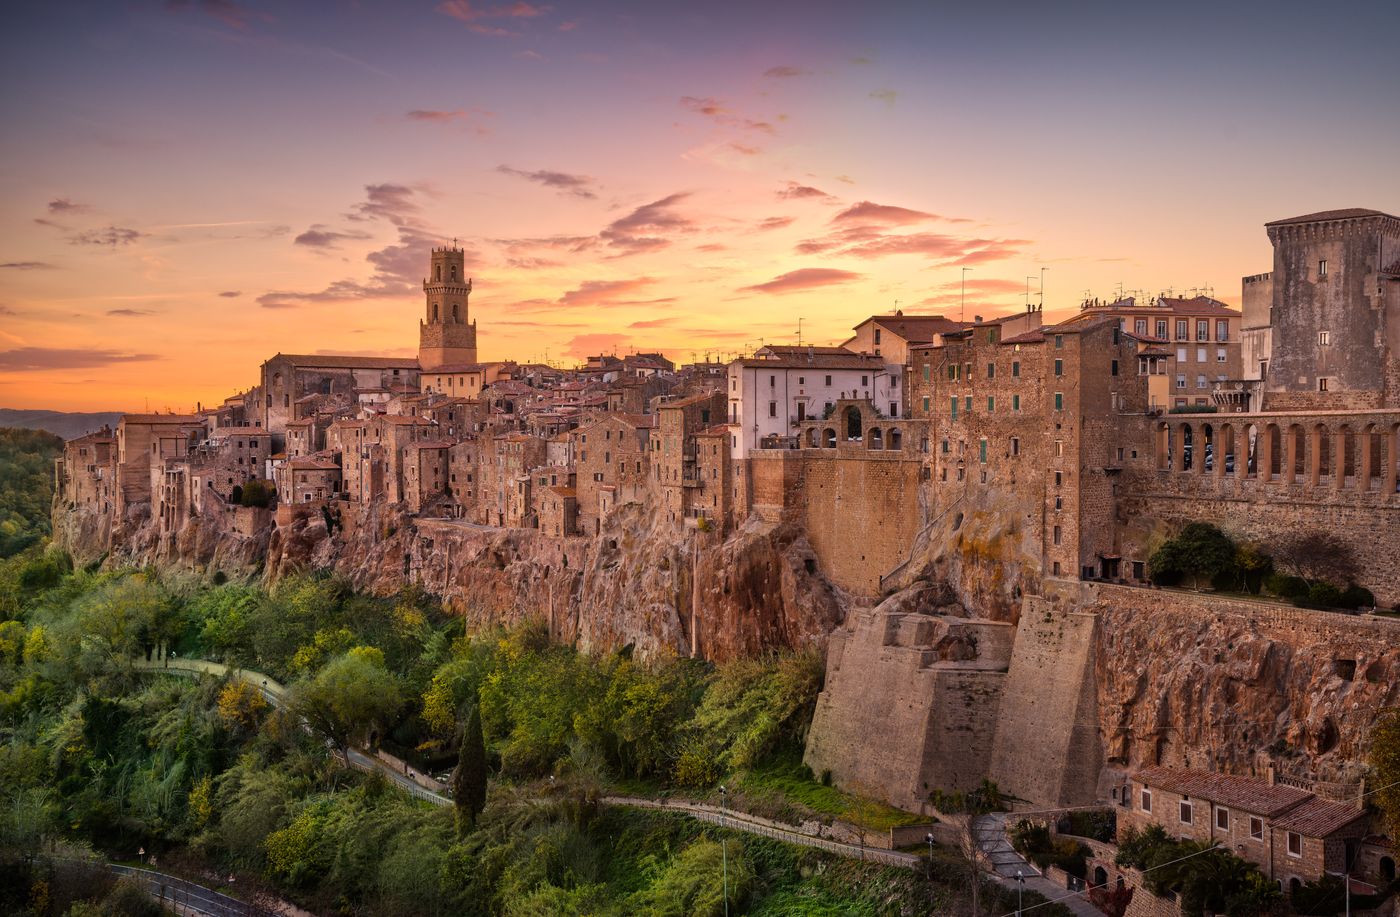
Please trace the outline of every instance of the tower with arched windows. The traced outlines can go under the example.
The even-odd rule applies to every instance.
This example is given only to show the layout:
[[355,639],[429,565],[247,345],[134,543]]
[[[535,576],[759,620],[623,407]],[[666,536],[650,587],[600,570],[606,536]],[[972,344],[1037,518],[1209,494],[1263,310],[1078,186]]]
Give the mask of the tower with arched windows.
[[430,274],[424,281],[425,303],[425,318],[420,323],[419,363],[422,370],[429,371],[451,366],[475,363],[477,359],[476,326],[468,317],[468,302],[472,287],[471,280],[465,276],[464,250],[454,247],[433,248],[431,255]]

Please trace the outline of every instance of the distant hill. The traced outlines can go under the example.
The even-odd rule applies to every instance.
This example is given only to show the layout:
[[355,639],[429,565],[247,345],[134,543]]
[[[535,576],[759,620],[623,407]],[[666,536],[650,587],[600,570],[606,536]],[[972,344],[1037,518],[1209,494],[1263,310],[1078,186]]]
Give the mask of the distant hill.
[[122,416],[121,412],[74,413],[44,410],[25,410],[0,408],[0,427],[44,430],[66,439],[71,439],[99,429],[105,425],[115,427]]

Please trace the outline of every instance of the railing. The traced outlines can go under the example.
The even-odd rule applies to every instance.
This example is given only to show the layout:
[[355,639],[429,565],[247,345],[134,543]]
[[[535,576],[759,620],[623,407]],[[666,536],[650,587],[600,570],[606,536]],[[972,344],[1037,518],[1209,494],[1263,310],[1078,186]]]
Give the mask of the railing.
[[273,912],[174,876],[137,867],[109,864],[109,870],[120,877],[131,878],[140,883],[150,896],[160,902],[167,903],[177,912],[192,912],[213,917],[275,917]]

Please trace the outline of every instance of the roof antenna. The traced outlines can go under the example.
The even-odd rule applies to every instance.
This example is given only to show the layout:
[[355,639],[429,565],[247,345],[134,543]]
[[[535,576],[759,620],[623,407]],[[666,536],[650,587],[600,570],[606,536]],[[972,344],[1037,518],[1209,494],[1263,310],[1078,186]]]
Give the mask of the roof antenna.
[[1040,269],[1040,285],[1038,297],[1038,304],[1037,311],[1043,311],[1044,297],[1044,285],[1045,273],[1049,266],[1042,266]]
[[803,317],[798,317],[797,343],[798,347],[802,347],[802,329]]
[[965,321],[965,283],[966,273],[972,268],[966,267],[961,267],[961,278],[960,311],[960,322]]

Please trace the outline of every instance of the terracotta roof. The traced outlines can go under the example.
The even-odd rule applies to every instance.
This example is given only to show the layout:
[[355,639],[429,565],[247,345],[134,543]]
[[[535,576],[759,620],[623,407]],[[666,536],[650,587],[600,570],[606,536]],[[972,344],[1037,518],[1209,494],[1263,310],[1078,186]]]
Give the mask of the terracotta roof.
[[197,415],[163,414],[123,414],[120,423],[159,424],[183,424],[202,425],[205,421],[204,417]]
[[1367,816],[1365,810],[1346,804],[1313,797],[1292,809],[1272,823],[1274,827],[1314,838],[1324,838],[1360,819]]
[[552,486],[550,489],[560,496],[572,498],[576,497],[576,488],[563,486]]
[[382,368],[419,369],[418,360],[414,358],[400,358],[369,356],[349,356],[314,354],[284,354],[280,352],[268,361],[280,359],[289,361],[295,365],[310,368],[354,368],[377,369]]
[[1363,208],[1345,208],[1335,210],[1325,211],[1268,222],[1265,226],[1273,226],[1363,218],[1380,216],[1395,219],[1392,215],[1380,211]]
[[998,342],[1002,344],[1038,343],[1045,341],[1045,335],[1040,329],[1024,332],[1024,333],[1007,338],[1003,338]]
[[878,370],[883,368],[885,362],[880,358],[847,352],[847,355],[832,354],[828,355],[816,354],[810,358],[806,355],[798,357],[766,359],[758,358],[748,358],[735,361],[745,368],[802,369],[859,369]]
[[422,370],[423,374],[448,374],[472,372],[482,372],[494,367],[504,367],[512,364],[504,362],[495,361],[491,362],[482,362],[455,364],[450,364],[430,369]]
[[1201,798],[1232,808],[1267,817],[1278,815],[1313,797],[1312,793],[1295,787],[1273,784],[1262,778],[1230,775],[1188,769],[1152,766],[1139,769],[1133,778],[1147,785],[1183,795]]
[[311,456],[293,458],[287,463],[289,467],[295,470],[340,470],[339,464],[325,459]]
[[764,345],[758,351],[769,351],[778,356],[797,355],[805,355],[809,353],[833,355],[848,355],[854,352],[840,346],[788,345]]
[[876,323],[908,342],[915,343],[927,343],[933,341],[936,335],[959,329],[970,323],[951,320],[942,315],[919,315],[899,314],[897,315],[878,315],[872,316],[854,327],[857,329],[869,323]]

